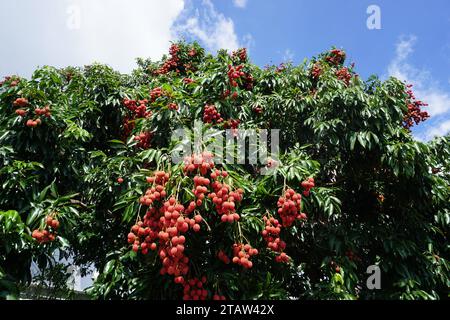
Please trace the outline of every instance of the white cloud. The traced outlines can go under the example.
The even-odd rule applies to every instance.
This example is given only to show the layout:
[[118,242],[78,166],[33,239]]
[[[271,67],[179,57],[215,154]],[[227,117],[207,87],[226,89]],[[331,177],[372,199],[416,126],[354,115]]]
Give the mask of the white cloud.
[[[173,24],[184,9],[185,0],[67,0],[63,1],[59,0],[22,0],[20,1],[0,1],[0,38],[5,45],[0,52],[0,76],[15,73],[27,76],[39,65],[53,65],[59,67],[89,64],[95,61],[106,63],[123,72],[129,72],[135,65],[135,57],[149,57],[155,60],[160,58],[168,49],[170,41],[175,37],[172,31]],[[73,13],[79,13],[79,28],[74,28]]]
[[413,48],[417,41],[417,37],[414,35],[410,35],[408,38],[402,37],[396,46],[396,57],[397,61],[402,61],[406,60],[409,56],[409,55],[413,53],[414,49]]
[[439,85],[433,78],[428,70],[419,69],[408,62],[408,59],[414,51],[414,46],[417,41],[415,36],[411,35],[411,36],[401,38],[396,47],[396,55],[388,67],[388,72],[390,76],[393,76],[401,80],[414,85],[414,91],[417,98],[429,104],[429,106],[425,108],[431,116],[438,116],[446,114],[450,111],[450,94],[442,89]]
[[283,54],[283,55],[282,59],[285,61],[292,62],[295,56],[294,51],[293,53],[291,49],[286,49]]
[[430,129],[426,134],[426,139],[430,139],[435,137],[438,136],[442,136],[450,132],[450,120],[447,120],[440,123],[436,126]]
[[247,4],[247,0],[233,0],[234,5],[237,7],[241,8],[245,8]]
[[223,14],[217,11],[210,0],[203,0],[201,8],[193,10],[187,10],[174,29],[179,35],[186,35],[198,40],[204,44],[208,50],[215,52],[219,49],[237,50],[241,46],[238,37],[236,33],[233,20],[224,16]]
[[203,0],[201,5],[194,9],[192,0],[105,0],[22,0],[20,1],[0,1],[0,38],[4,44],[0,53],[0,76],[17,74],[28,77],[39,66],[48,65],[63,67],[70,65],[81,66],[95,62],[105,63],[122,72],[129,72],[136,66],[135,57],[147,57],[157,61],[168,50],[170,42],[185,34],[199,41],[209,50],[215,51],[221,48],[234,50],[245,44],[254,44],[251,35],[244,36],[241,43],[236,33],[233,20],[218,12],[210,0]]
[[255,41],[253,37],[250,33],[248,33],[243,36],[242,41],[240,45],[240,47],[244,47],[247,48],[247,52],[250,52],[252,47],[255,45]]

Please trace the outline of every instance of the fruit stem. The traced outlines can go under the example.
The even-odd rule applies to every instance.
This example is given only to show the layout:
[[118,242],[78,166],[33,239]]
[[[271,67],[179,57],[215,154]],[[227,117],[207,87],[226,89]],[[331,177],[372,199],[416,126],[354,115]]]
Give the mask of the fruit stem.
[[137,213],[135,224],[137,224],[137,223],[140,219],[140,213],[142,205],[143,204],[139,204],[139,207],[137,211],[138,215]]
[[203,218],[203,222],[206,224],[208,231],[211,231],[212,230],[208,223],[207,223],[206,219]]
[[248,242],[248,239],[246,239],[242,232],[240,222],[237,222],[238,226],[239,235],[240,239],[240,243],[243,243],[243,239],[244,240]]

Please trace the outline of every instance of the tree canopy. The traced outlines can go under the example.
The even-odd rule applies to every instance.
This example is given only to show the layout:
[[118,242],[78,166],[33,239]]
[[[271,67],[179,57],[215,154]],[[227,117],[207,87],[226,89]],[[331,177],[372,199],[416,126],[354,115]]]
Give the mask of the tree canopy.
[[[6,77],[0,88],[0,298],[14,298],[32,282],[31,264],[35,262],[48,282],[59,283],[55,273],[64,272],[60,259],[68,259],[85,270],[92,265],[100,272],[88,294],[96,299],[436,299],[447,297],[449,284],[448,235],[450,216],[450,136],[441,137],[427,143],[415,140],[409,129],[429,117],[408,85],[394,78],[383,81],[374,76],[365,81],[357,75],[355,66],[346,64],[344,51],[334,48],[297,66],[290,64],[261,68],[251,63],[244,48],[230,54],[224,50],[209,55],[196,43],[177,42],[160,61],[138,59],[138,67],[130,74],[122,74],[105,65],[98,64],[60,69],[47,66],[37,69],[29,80],[16,76]],[[170,154],[179,145],[170,138],[175,129],[184,128],[192,131],[195,121],[202,121],[207,128],[242,130],[280,129],[280,158],[263,164],[230,164],[215,162],[208,152],[200,151],[185,163],[172,163]],[[366,286],[367,268],[375,264],[381,269],[381,290],[371,290]],[[273,174],[263,175],[261,169],[273,166]]]

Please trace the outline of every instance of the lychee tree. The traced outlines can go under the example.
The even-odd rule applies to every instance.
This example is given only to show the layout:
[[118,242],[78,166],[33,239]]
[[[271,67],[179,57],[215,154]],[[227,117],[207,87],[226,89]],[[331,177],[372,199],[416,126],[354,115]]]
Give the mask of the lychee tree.
[[[221,50],[215,56],[206,53],[198,44],[181,42],[172,44],[168,55],[157,61],[138,59],[138,67],[129,75],[121,74],[104,65],[96,64],[83,67],[59,69],[44,67],[35,71],[30,80],[14,76],[5,78],[0,89],[0,297],[13,298],[32,281],[30,266],[34,261],[44,273],[62,269],[59,260],[66,259],[85,270],[92,265],[100,272],[88,294],[97,299],[284,299],[290,297],[302,299],[437,299],[446,297],[449,281],[447,233],[450,219],[449,160],[449,136],[422,143],[413,138],[409,128],[429,118],[410,86],[392,77],[384,82],[373,76],[365,81],[357,76],[354,65],[345,65],[345,52],[334,48],[298,66],[284,65],[261,68],[251,63],[244,48],[232,53]],[[280,129],[280,159],[257,164],[228,164],[220,162],[207,150],[197,150],[182,163],[173,163],[171,153],[180,145],[170,138],[175,129],[184,128],[190,138],[197,120],[203,123],[203,129],[231,129],[236,134],[245,129]],[[383,282],[380,290],[368,290],[366,268],[371,265],[379,265]],[[269,167],[273,174],[260,174]]]

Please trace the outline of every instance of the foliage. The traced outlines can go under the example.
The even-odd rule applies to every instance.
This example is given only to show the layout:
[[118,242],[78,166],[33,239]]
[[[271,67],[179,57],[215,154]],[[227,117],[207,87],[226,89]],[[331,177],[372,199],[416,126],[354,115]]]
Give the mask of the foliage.
[[[143,219],[149,208],[138,201],[150,186],[147,179],[162,169],[171,175],[165,184],[166,200],[173,196],[186,208],[195,200],[193,176],[186,173],[181,165],[172,164],[169,155],[178,145],[170,139],[174,130],[183,127],[192,129],[195,122],[204,119],[205,106],[212,105],[223,120],[205,124],[208,128],[259,129],[280,128],[280,158],[273,175],[261,175],[260,171],[267,164],[215,165],[229,174],[223,180],[234,190],[243,189],[243,200],[235,202],[240,221],[221,222],[211,200],[206,197],[190,216],[202,215],[201,231],[187,230],[185,247],[190,269],[183,280],[206,277],[207,298],[222,296],[231,299],[435,299],[446,298],[450,282],[447,238],[450,216],[449,135],[427,143],[416,141],[409,131],[411,89],[394,77],[382,82],[374,76],[365,81],[358,77],[353,66],[345,66],[345,52],[334,49],[298,66],[286,65],[261,69],[251,63],[244,48],[230,55],[224,49],[215,56],[208,54],[197,44],[176,43],[159,63],[141,59],[131,75],[121,74],[104,65],[96,64],[79,68],[60,69],[45,67],[36,70],[30,80],[17,77],[6,78],[0,85],[0,185],[0,260],[0,298],[17,298],[19,288],[31,282],[30,263],[38,262],[39,268],[60,271],[60,263],[51,263],[55,256],[71,259],[83,269],[92,264],[101,272],[88,294],[97,299],[178,299],[183,297],[183,289],[170,275],[160,275],[162,239],[155,238],[159,250],[132,249],[126,238],[133,225]],[[307,214],[289,227],[283,225],[279,236],[287,248],[271,250],[261,234],[265,227],[264,216],[279,218],[277,202],[289,188],[303,194],[300,211]],[[247,268],[233,263],[227,264],[216,256],[220,250],[231,260],[234,243],[249,244],[260,252],[250,258],[254,266]],[[45,230],[48,216],[57,218],[61,225],[55,233],[55,240],[40,244],[31,237],[33,230]],[[381,267],[382,290],[370,290],[366,287],[367,269],[371,264]],[[312,177],[315,183],[310,192],[301,183]],[[288,256],[286,263],[275,260],[282,252]],[[418,115],[423,102],[417,102],[414,110]],[[212,180],[212,170],[201,174]],[[163,204],[156,202],[151,207],[158,208]]]

